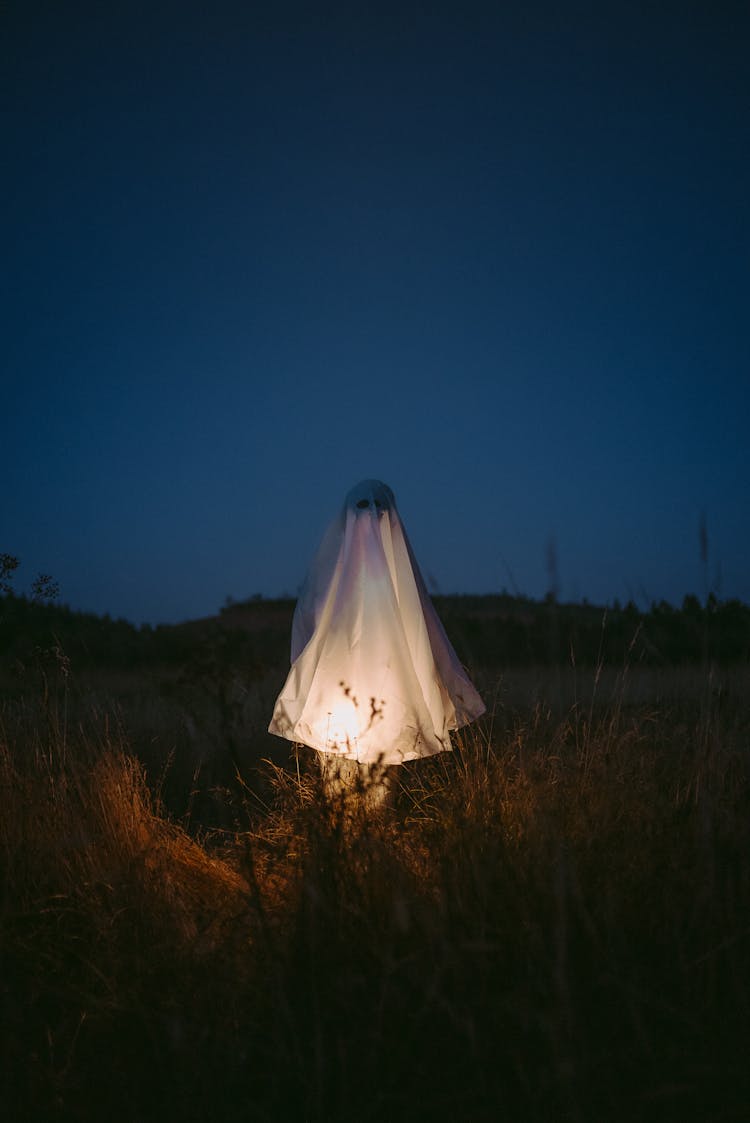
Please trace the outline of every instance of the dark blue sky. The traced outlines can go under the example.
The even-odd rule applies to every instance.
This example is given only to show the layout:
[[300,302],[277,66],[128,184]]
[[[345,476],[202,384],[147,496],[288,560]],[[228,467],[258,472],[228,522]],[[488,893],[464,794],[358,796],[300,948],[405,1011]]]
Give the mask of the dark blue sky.
[[3,241],[0,549],[20,556],[27,584],[38,570],[53,572],[71,606],[158,623],[213,613],[227,596],[295,594],[324,526],[356,480],[373,475],[391,484],[422,569],[443,593],[513,590],[540,597],[549,588],[548,551],[553,540],[562,598],[670,600],[705,590],[697,530],[705,512],[710,548],[708,579],[720,596],[750,599],[750,347],[748,343],[750,22],[746,3],[633,3],[362,4],[142,3],[13,0],[3,7]]

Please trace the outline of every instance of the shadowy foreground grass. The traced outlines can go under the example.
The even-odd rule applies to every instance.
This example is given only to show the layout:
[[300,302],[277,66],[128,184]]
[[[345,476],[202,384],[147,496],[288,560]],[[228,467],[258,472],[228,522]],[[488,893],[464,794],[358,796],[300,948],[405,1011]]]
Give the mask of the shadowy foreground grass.
[[9,1120],[397,1121],[402,1120],[742,1120],[750,1109],[750,719],[741,699],[707,693],[672,706],[575,705],[560,718],[540,704],[504,710],[458,738],[456,751],[397,770],[393,806],[380,816],[350,815],[325,804],[315,770],[268,768],[269,807],[249,800],[232,832],[193,837],[168,817],[122,737],[103,726],[94,732],[71,731],[42,705],[37,719],[0,736],[2,923],[0,1095]]

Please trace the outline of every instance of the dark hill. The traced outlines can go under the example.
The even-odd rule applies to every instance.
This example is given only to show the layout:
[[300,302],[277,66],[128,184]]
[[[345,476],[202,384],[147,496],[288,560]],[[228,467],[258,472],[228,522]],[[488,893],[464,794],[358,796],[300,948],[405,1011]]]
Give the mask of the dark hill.
[[[604,608],[587,604],[560,604],[551,599],[539,601],[504,594],[435,596],[435,606],[459,655],[468,666],[496,667],[561,664],[575,661],[577,665],[640,663],[651,665],[695,664],[709,660],[722,664],[750,661],[750,607],[736,601],[721,602],[711,596],[703,607],[695,597],[686,597],[680,610],[662,602],[643,613],[634,606]],[[293,601],[289,599],[253,599],[228,605],[218,615],[179,624],[137,627],[125,620],[75,611],[63,605],[41,603],[9,594],[0,599],[0,657],[5,668],[15,663],[23,664],[56,647],[77,667],[122,668],[180,665],[193,660],[200,650],[220,652],[223,659],[251,673],[288,663]]]

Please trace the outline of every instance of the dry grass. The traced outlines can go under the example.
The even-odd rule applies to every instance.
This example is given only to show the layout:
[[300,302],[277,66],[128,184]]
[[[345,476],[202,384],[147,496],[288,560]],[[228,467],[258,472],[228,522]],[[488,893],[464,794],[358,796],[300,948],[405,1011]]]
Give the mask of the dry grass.
[[719,686],[707,677],[683,690],[677,677],[648,698],[619,675],[569,683],[555,704],[513,682],[502,684],[493,718],[459,736],[455,752],[398,769],[392,806],[375,815],[328,803],[315,766],[265,767],[266,805],[233,803],[234,830],[194,837],[167,816],[120,733],[101,725],[97,732],[71,731],[49,698],[25,723],[10,719],[0,747],[2,891],[2,1095],[13,1119],[242,1120],[741,1120],[750,1098],[746,1060],[750,1019],[750,725],[743,675],[735,671]]

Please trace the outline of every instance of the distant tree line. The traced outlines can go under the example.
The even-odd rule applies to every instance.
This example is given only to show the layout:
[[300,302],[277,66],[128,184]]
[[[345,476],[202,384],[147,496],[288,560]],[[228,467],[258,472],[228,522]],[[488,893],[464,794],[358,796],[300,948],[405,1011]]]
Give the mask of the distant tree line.
[[[246,666],[248,670],[256,672],[287,657],[294,601],[261,602],[267,620],[258,620],[260,626],[250,629],[238,626],[223,613],[219,617],[173,625],[135,625],[123,619],[73,610],[64,605],[40,602],[28,597],[8,593],[0,598],[0,669],[6,671],[14,666],[20,672],[54,646],[63,649],[74,667],[128,669],[183,665],[203,656],[208,649],[220,650],[223,661]],[[277,607],[269,615],[269,605]]]
[[554,665],[574,662],[580,665],[639,663],[652,666],[699,664],[709,660],[722,664],[750,662],[750,607],[737,600],[718,601],[712,594],[703,606],[694,595],[686,596],[680,609],[662,601],[644,612],[631,602],[606,608],[583,603],[562,604],[549,597],[542,601],[504,594],[496,596],[457,596],[433,598],[447,631],[463,658],[471,664],[493,666]]
[[[460,657],[469,666],[499,667],[575,663],[579,665],[638,663],[649,665],[685,665],[711,661],[721,664],[750,662],[750,606],[736,600],[720,601],[711,595],[703,605],[695,596],[686,596],[680,609],[663,601],[642,612],[632,603],[605,608],[586,604],[560,604],[550,597],[543,601],[505,594],[478,596],[435,596],[436,608]],[[293,599],[267,600],[258,598],[227,604],[216,617],[182,624],[138,627],[125,620],[76,611],[59,604],[7,592],[0,596],[0,668],[5,674],[14,668],[19,672],[53,646],[64,651],[73,668],[141,668],[184,665],[204,658],[207,651],[251,676],[288,663]]]

